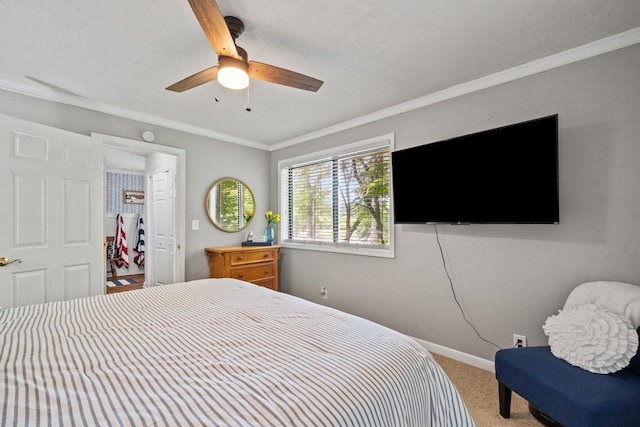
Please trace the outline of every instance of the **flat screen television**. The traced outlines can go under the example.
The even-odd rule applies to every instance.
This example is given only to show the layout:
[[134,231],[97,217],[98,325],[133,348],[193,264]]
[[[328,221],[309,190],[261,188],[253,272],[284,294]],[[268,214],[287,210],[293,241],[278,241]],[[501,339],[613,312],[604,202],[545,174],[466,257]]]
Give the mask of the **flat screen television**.
[[558,114],[524,122],[392,152],[392,179],[394,218],[395,224],[415,224],[436,223],[459,224],[551,224],[559,222],[558,157]]

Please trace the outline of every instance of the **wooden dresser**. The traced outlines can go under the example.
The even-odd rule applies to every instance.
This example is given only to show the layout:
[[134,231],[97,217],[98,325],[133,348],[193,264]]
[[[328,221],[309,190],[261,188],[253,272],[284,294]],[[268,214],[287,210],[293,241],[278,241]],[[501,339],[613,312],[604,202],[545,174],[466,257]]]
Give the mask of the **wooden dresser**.
[[204,248],[209,259],[210,273],[210,278],[234,278],[254,283],[254,284],[272,289],[278,291],[278,259],[280,246],[233,246],[231,247],[220,247]]

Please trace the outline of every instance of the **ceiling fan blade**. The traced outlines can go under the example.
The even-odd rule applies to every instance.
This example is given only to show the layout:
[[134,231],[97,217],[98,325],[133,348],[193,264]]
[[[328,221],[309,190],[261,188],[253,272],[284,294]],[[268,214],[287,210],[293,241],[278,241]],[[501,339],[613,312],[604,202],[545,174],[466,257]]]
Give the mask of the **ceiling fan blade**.
[[191,7],[205,34],[208,39],[211,46],[218,55],[230,56],[239,59],[241,59],[237,51],[233,38],[230,33],[223,16],[219,9],[215,0],[188,0]]
[[166,88],[168,90],[176,92],[182,92],[193,88],[216,79],[218,74],[218,66],[216,66],[206,69],[190,76]]
[[322,85],[323,81],[298,73],[271,65],[249,60],[249,66],[248,73],[250,77],[265,81],[310,91],[317,92]]

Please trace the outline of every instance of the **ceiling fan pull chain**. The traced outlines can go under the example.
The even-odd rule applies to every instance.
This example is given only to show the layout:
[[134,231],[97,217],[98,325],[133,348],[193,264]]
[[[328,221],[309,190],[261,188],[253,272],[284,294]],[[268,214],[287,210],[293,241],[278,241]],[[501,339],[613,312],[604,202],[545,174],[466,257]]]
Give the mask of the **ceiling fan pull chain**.
[[246,111],[248,112],[252,111],[250,107],[250,83],[247,87],[247,106]]
[[216,95],[214,99],[218,103],[220,102],[219,95],[219,83],[216,79]]

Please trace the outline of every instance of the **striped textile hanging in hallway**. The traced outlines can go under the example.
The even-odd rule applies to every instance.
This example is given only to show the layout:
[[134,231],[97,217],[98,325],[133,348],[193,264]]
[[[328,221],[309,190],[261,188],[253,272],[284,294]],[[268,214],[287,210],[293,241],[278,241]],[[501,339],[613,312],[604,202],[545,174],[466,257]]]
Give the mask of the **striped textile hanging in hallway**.
[[123,267],[128,268],[129,266],[128,245],[127,247],[126,232],[124,226],[124,220],[122,215],[118,214],[116,218],[116,224],[117,222],[115,237],[115,251],[116,265],[119,269]]
[[144,222],[143,215],[140,213],[137,224],[136,237],[136,244],[134,250],[136,253],[134,260],[135,264],[140,267],[144,265],[145,259],[145,237]]

